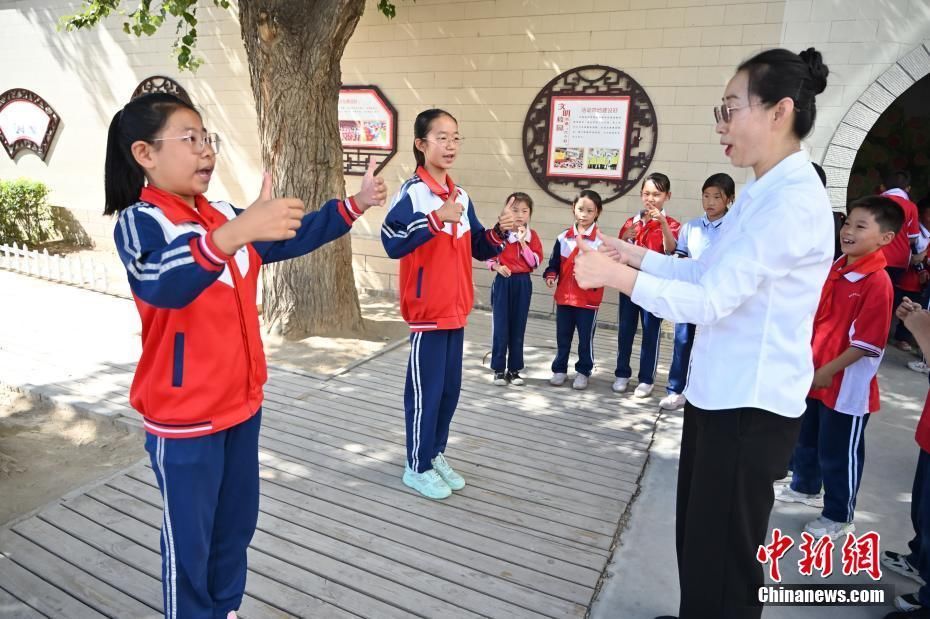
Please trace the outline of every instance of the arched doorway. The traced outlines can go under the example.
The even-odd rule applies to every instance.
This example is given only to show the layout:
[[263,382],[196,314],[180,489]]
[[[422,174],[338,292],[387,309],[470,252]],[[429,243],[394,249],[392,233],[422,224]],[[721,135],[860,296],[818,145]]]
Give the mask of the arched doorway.
[[[893,65],[865,90],[849,110],[832,137],[822,163],[828,178],[827,187],[834,210],[845,210],[848,200],[858,197],[871,180],[861,170],[866,164],[873,165],[876,153],[887,152],[903,145],[901,140],[889,142],[886,132],[890,130],[901,131],[896,121],[906,122],[923,114],[913,98],[930,93],[930,79],[924,80],[930,73],[930,43],[925,43],[912,50]],[[881,173],[893,167],[892,159],[901,155],[895,154],[889,159]],[[926,115],[924,128],[930,126],[930,115]],[[917,193],[922,196],[927,190],[925,185]],[[857,168],[856,177],[852,179],[854,166]],[[923,108],[927,99],[923,98]],[[860,159],[860,151],[865,151]],[[872,134],[873,127],[878,129]]]

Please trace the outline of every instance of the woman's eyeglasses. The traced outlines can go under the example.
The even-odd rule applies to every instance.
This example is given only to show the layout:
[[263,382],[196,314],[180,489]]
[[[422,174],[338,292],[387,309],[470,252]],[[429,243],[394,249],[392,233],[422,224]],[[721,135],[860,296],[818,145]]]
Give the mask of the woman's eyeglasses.
[[183,140],[189,143],[193,152],[197,154],[201,154],[208,143],[217,155],[220,149],[221,140],[217,133],[207,133],[201,136],[197,136],[190,134],[184,136],[156,138],[151,140],[153,142],[175,140]]
[[722,123],[729,123],[731,119],[733,111],[737,111],[742,109],[746,109],[759,104],[748,104],[744,106],[734,107],[730,107],[725,104],[721,104],[720,106],[715,106],[713,110],[716,123],[724,122]]

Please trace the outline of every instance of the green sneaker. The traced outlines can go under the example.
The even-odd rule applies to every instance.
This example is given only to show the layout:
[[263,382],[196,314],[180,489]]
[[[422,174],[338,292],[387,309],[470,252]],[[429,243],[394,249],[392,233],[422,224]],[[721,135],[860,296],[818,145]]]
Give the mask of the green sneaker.
[[433,499],[444,499],[451,495],[451,489],[435,469],[431,469],[421,473],[417,473],[405,464],[405,470],[403,476],[403,483],[428,498]]
[[466,484],[464,478],[453,470],[452,468],[444,457],[443,453],[439,453],[431,462],[434,468],[451,490],[460,490],[464,488]]

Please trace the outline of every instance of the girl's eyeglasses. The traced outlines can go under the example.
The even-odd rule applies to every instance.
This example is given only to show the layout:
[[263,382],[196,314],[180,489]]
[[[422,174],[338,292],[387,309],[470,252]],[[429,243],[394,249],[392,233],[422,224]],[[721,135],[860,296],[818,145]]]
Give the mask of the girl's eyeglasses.
[[190,134],[184,136],[155,138],[151,140],[153,142],[175,140],[184,140],[189,143],[193,152],[197,154],[201,154],[208,143],[217,155],[220,149],[221,140],[217,133],[208,133],[201,136],[197,136]]
[[729,123],[732,117],[732,112],[753,107],[754,105],[758,105],[758,103],[754,104],[748,104],[744,106],[736,107],[728,107],[725,103],[714,107],[714,116],[717,123],[723,122],[724,123]]
[[431,140],[426,140],[424,141],[432,142],[436,143],[443,147],[446,147],[450,145],[457,146],[455,147],[461,146],[465,139],[464,137],[460,136],[449,137],[447,136],[441,136]]

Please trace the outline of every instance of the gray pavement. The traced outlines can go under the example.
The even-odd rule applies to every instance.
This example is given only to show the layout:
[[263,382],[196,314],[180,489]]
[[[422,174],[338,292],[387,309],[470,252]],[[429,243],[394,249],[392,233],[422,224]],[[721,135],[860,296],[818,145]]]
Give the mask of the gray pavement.
[[[628,527],[623,533],[601,590],[591,609],[591,619],[645,619],[677,612],[679,597],[675,562],[674,529],[675,490],[682,421],[682,413],[662,413],[639,494],[633,503]],[[912,534],[909,516],[911,489],[918,451],[913,435],[928,389],[927,376],[910,371],[904,364],[915,357],[890,348],[880,368],[880,387],[882,391],[882,410],[871,419],[866,429],[866,457],[856,516],[857,533],[873,530],[880,534],[881,549],[904,550]],[[872,583],[868,575],[844,576],[840,572],[841,554],[839,546],[834,550],[834,574],[826,579],[799,576],[796,564],[801,555],[797,547],[803,525],[819,515],[818,509],[777,502],[769,524],[796,539],[796,543],[780,564],[784,583]],[[879,619],[893,609],[890,601],[885,607],[766,607],[763,619]],[[885,569],[881,583],[893,585],[896,596],[914,591],[917,584]]]

